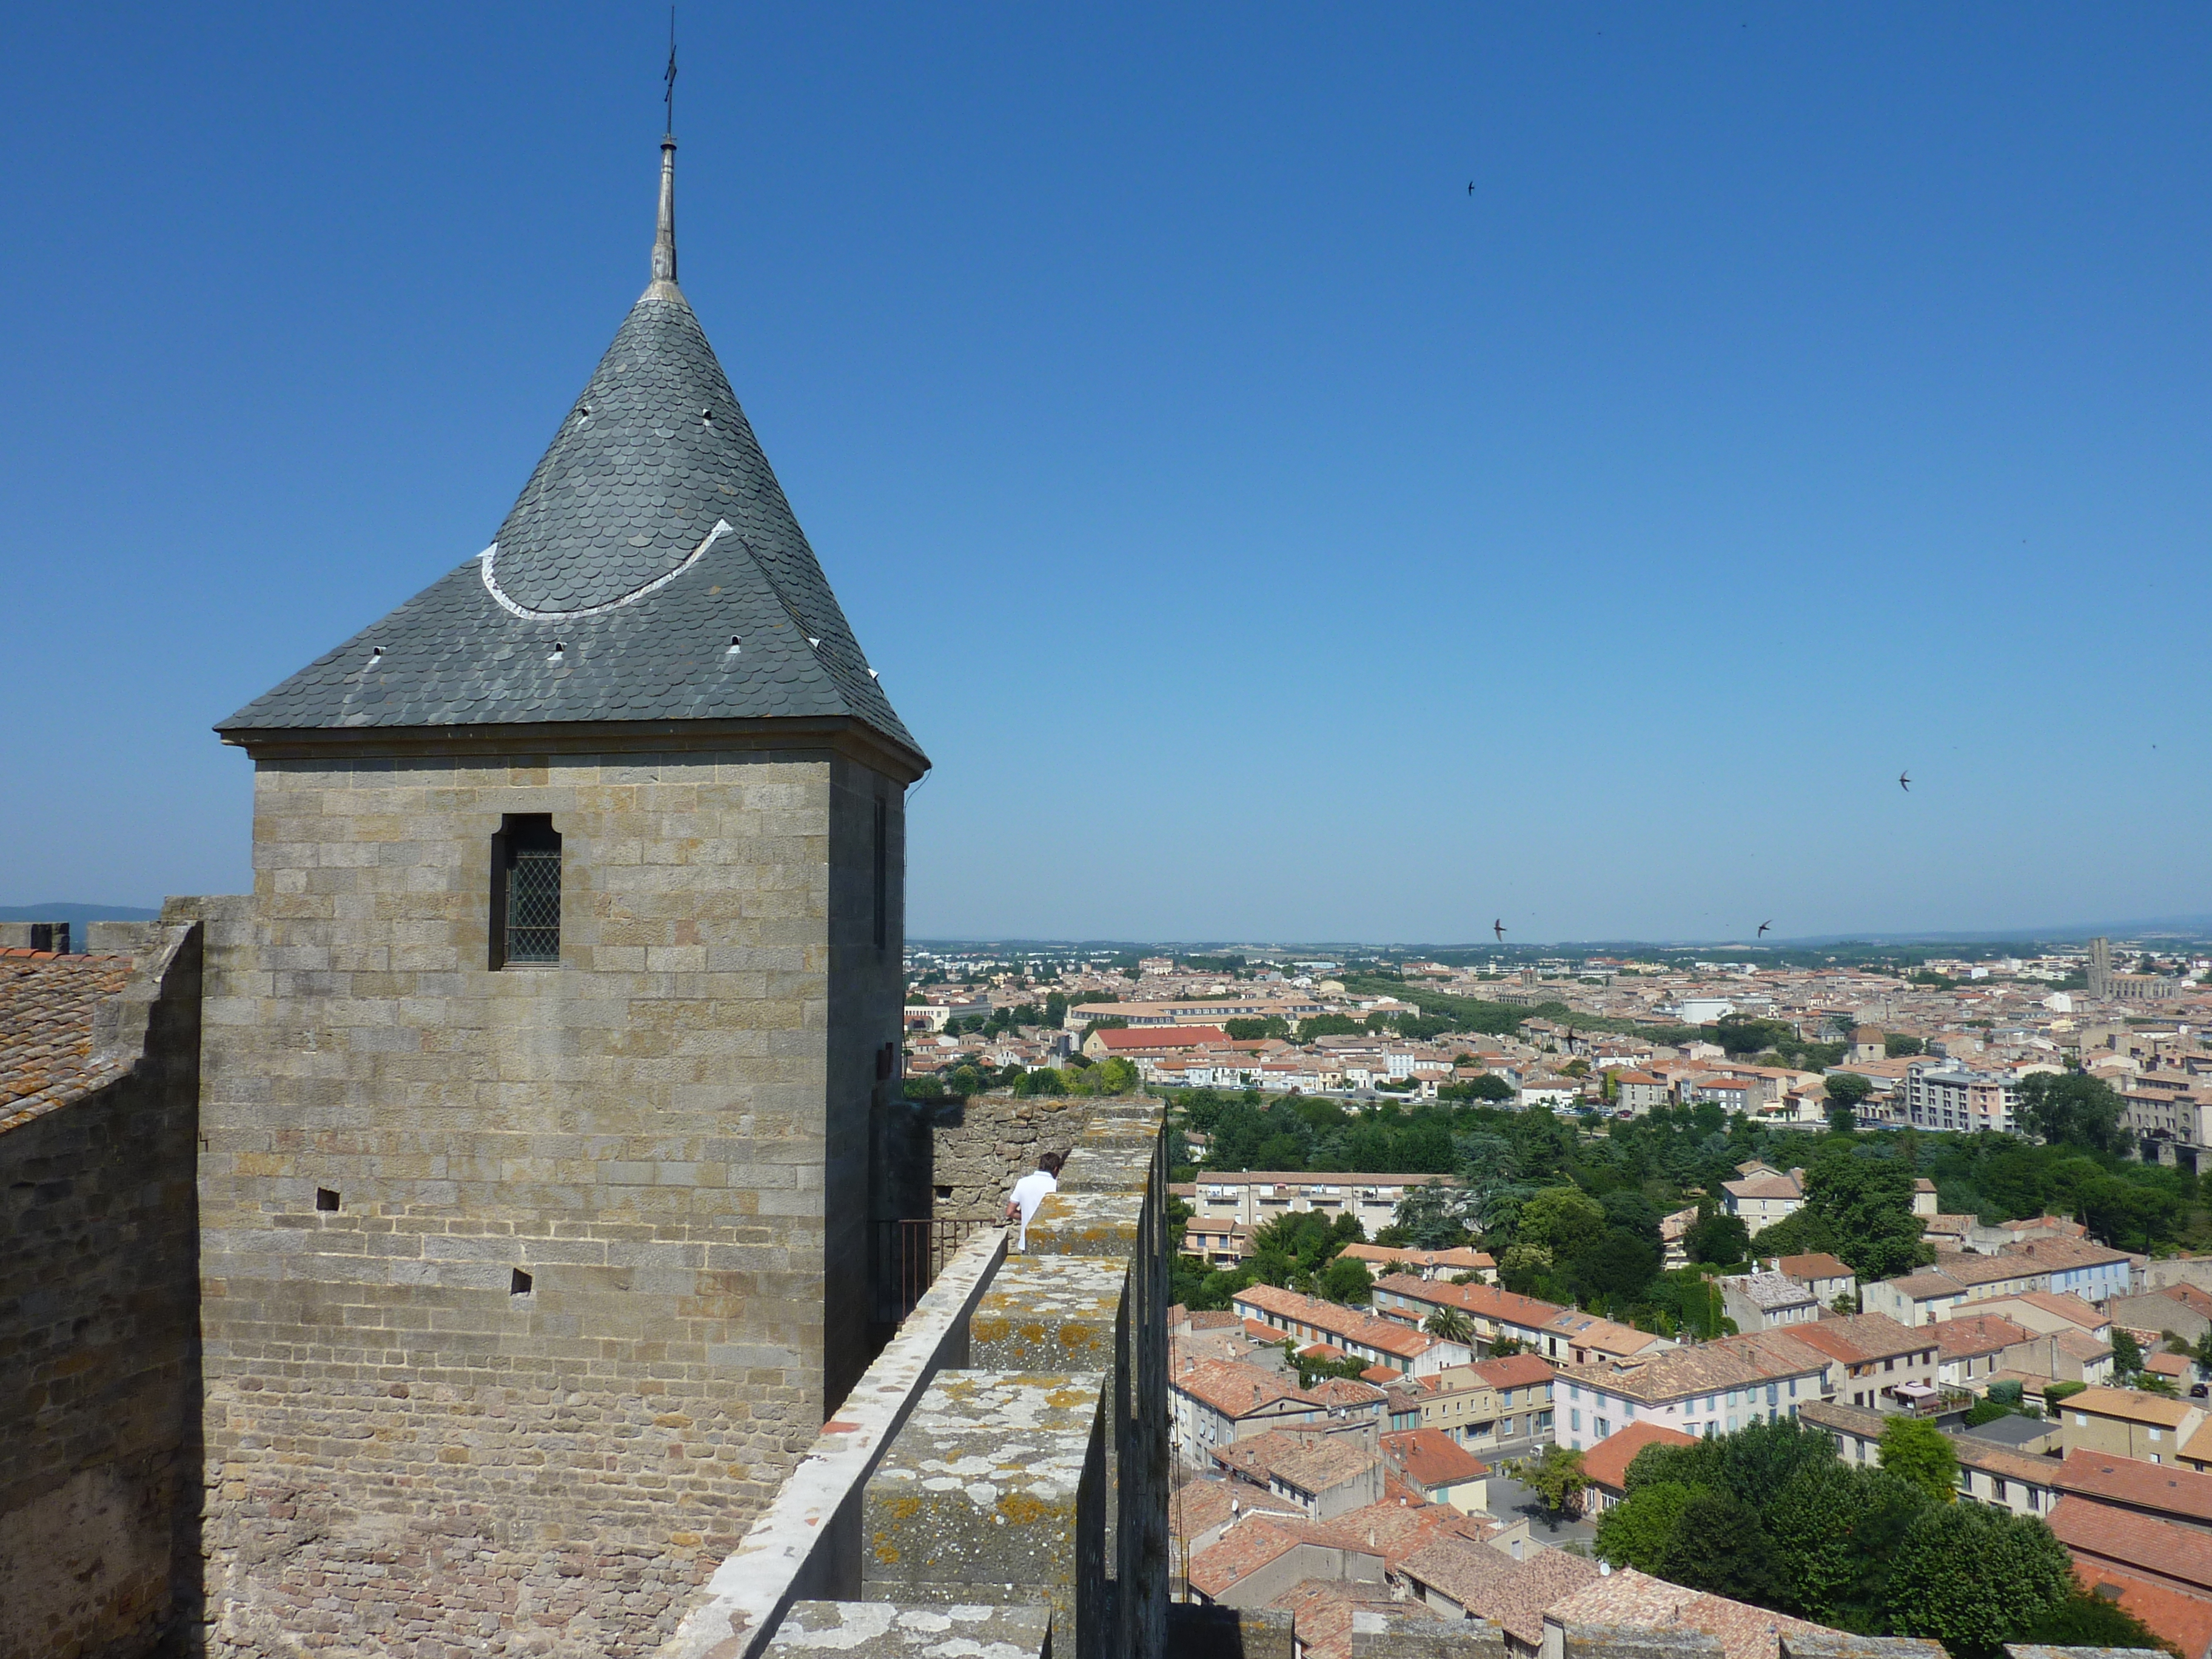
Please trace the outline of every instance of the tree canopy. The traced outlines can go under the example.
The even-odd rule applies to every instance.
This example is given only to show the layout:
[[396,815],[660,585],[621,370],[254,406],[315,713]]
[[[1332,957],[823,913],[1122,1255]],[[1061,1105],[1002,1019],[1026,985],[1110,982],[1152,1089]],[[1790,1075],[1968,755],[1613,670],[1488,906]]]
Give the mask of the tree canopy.
[[[1600,1520],[1595,1545],[1601,1557],[1688,1585],[1860,1633],[1933,1636],[1966,1659],[1990,1659],[1998,1646],[2044,1629],[2089,1628],[2098,1615],[2076,1607],[2065,1552],[2042,1521],[1994,1507],[1955,1504],[1926,1455],[1917,1435],[1899,1436],[1898,1455],[1873,1468],[1839,1462],[1826,1433],[1784,1419],[1681,1446],[1647,1446],[1628,1468],[1625,1500]],[[1936,1434],[1930,1425],[1907,1422],[1896,1425]]]

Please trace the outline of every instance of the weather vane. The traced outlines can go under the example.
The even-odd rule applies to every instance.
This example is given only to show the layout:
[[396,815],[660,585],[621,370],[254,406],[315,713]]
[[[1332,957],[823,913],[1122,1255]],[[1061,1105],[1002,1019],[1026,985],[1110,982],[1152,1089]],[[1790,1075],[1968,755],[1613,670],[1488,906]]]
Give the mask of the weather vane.
[[670,43],[668,59],[664,76],[666,112],[665,131],[672,136],[673,129],[672,112],[673,90],[677,75],[677,64],[675,25],[675,5],[671,5]]

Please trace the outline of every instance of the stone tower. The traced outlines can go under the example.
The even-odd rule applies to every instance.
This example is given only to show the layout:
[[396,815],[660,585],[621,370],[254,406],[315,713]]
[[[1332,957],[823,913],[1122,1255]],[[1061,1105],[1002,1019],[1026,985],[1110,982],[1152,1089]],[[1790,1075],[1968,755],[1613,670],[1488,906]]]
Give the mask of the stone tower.
[[253,899],[210,915],[200,1178],[209,1627],[215,1652],[362,1651],[628,1654],[651,1647],[867,1364],[871,1134],[895,1092],[901,1021],[904,790],[928,764],[882,692],[676,279],[672,138],[664,141],[653,275],[489,547],[221,724],[255,763]]
[[2086,974],[2087,995],[2094,1000],[2108,1000],[2113,996],[2113,980],[2109,939],[2100,936],[2089,940]]

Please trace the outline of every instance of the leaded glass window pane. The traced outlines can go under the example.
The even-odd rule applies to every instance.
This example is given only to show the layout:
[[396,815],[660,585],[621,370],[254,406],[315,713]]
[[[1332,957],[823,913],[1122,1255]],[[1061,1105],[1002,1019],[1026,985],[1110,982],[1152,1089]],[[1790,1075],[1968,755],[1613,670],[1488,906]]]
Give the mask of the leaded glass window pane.
[[506,959],[514,963],[556,963],[560,961],[561,854],[557,847],[548,850],[517,849],[513,854],[507,896]]

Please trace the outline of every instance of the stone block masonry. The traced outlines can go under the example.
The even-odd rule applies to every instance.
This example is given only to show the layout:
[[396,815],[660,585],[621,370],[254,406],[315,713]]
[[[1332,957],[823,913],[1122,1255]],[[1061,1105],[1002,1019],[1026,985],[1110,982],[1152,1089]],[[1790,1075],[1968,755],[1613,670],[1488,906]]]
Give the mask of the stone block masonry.
[[[868,1360],[866,1252],[872,1124],[894,1090],[899,1018],[901,790],[843,752],[802,748],[523,755],[456,752],[257,755],[254,893],[250,902],[173,901],[173,911],[207,915],[209,948],[200,1183],[205,1376],[207,1642],[210,1652],[635,1655],[664,1638],[699,1580],[737,1541]],[[492,838],[518,813],[545,814],[562,839],[559,964],[494,967],[489,933]]]
[[1039,1157],[1048,1152],[1066,1155],[1090,1118],[1091,1100],[1071,1097],[981,1095],[962,1101],[928,1103],[933,1214],[939,1218],[997,1218],[1015,1182],[1037,1167]]
[[118,994],[58,1012],[74,1024],[69,1046],[87,1060],[78,1084],[39,1095],[0,1115],[0,1659],[144,1653],[172,1621],[177,1585],[197,1578],[198,1420],[193,1164],[200,1029],[201,935],[197,927],[173,927],[149,939]]

